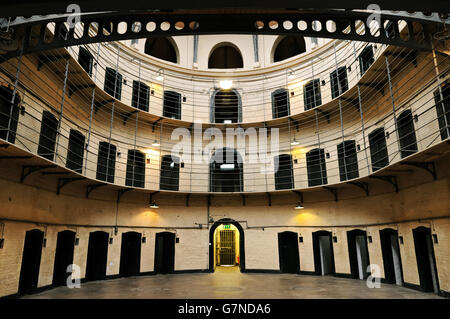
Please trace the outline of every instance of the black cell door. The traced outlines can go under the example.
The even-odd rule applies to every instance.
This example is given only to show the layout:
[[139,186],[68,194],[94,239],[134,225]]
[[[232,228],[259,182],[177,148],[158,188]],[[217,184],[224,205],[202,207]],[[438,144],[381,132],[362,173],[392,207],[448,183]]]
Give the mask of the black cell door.
[[87,260],[86,271],[86,279],[89,281],[100,280],[104,280],[106,277],[107,257],[108,249],[108,243],[109,233],[100,231],[90,233],[89,240]]
[[[8,136],[8,142],[14,143],[16,135],[19,113],[19,107],[20,97],[16,94],[15,98],[14,107],[11,102],[13,95],[13,90],[0,84],[0,138],[5,139],[5,141]],[[9,134],[7,133],[9,128]]]
[[68,147],[67,158],[66,163],[66,167],[75,171],[82,174],[82,168],[84,155],[85,141],[85,136],[79,132],[71,129],[70,132]]
[[120,275],[125,277],[138,275],[140,273],[141,251],[141,234],[136,232],[127,232],[122,234],[121,254],[120,261]]
[[313,250],[314,256],[315,274],[320,275],[324,275],[336,273],[335,272],[334,253],[332,243],[332,236],[331,232],[325,231],[318,231],[313,233]]
[[402,272],[401,259],[399,247],[398,242],[398,233],[396,230],[387,228],[387,229],[380,230],[380,237],[384,269],[384,276],[387,283],[402,285]]
[[31,293],[37,288],[38,283],[42,249],[43,244],[44,234],[42,231],[34,229],[26,232],[22,261],[19,283],[19,295]]
[[430,292],[439,292],[439,285],[435,259],[433,244],[431,238],[431,232],[430,228],[423,227],[419,227],[413,230],[414,243],[417,263],[418,270],[420,282],[420,286],[423,291]]
[[401,151],[401,157],[403,158],[415,153],[418,151],[416,136],[415,131],[412,114],[410,110],[406,110],[401,113],[397,119],[397,123],[398,133],[400,143]]
[[294,232],[283,232],[278,234],[278,241],[279,255],[280,271],[284,273],[298,273],[300,269],[299,264],[298,238],[298,234]]
[[72,231],[63,231],[58,233],[57,240],[54,265],[53,278],[53,286],[57,286],[66,285],[67,279],[70,274],[67,271],[67,267],[73,263],[75,238],[76,234]]
[[347,232],[348,248],[349,253],[351,276],[354,278],[365,279],[371,274],[367,270],[367,266],[370,265],[369,255],[368,251],[367,240],[366,232],[361,230],[353,230]]
[[155,273],[160,274],[166,274],[174,272],[175,250],[175,234],[168,232],[156,233],[155,248],[155,260],[154,269]]
[[372,171],[374,172],[388,165],[389,161],[387,148],[384,128],[378,128],[371,132],[368,137],[369,139],[370,155],[371,153]]
[[44,111],[42,118],[38,149],[37,154],[49,160],[54,160],[55,147],[56,143],[57,133],[58,120],[48,111]]

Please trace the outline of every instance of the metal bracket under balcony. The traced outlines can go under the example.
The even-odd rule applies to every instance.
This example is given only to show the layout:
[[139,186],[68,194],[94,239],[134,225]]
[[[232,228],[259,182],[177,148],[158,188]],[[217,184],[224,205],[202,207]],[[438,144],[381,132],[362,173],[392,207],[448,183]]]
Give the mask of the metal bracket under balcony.
[[116,100],[112,99],[107,99],[109,100],[104,100],[99,102],[95,102],[94,105],[94,113],[97,114],[98,110],[102,107],[110,103],[112,103]]
[[385,91],[384,88],[385,84],[381,81],[377,83],[359,83],[360,86],[363,86],[373,88],[377,90],[378,90],[383,96]]
[[54,168],[58,167],[55,165],[27,165],[22,167],[22,170],[20,182],[23,183],[26,178],[32,174],[36,172],[41,171],[47,169]]
[[70,55],[66,54],[68,55],[54,56],[39,55],[38,60],[37,70],[40,71],[42,67],[46,64],[51,62],[55,62],[62,59],[66,60],[70,59]]
[[352,185],[356,186],[361,189],[365,192],[366,196],[369,196],[369,185],[368,183],[360,182],[348,182],[346,183]]
[[338,199],[338,195],[337,190],[336,188],[324,186],[323,189],[327,190],[328,191],[332,194],[333,194],[334,198],[337,203]]
[[82,180],[86,179],[84,177],[80,177],[78,178],[60,178],[58,179],[57,188],[57,193],[55,194],[59,195],[62,188],[67,185],[73,182]]
[[94,190],[99,188],[102,187],[106,186],[108,184],[90,184],[92,185],[88,185],[86,189],[86,198],[89,198],[90,193]]
[[391,51],[384,52],[384,55],[387,56],[392,56],[396,58],[399,58],[404,59],[410,62],[416,67],[418,66],[417,59],[417,52],[418,51],[414,50],[410,52],[389,52]]
[[377,179],[382,180],[389,183],[390,184],[394,187],[396,193],[397,192],[399,191],[398,184],[396,176],[379,176],[375,175],[373,176],[369,176],[369,178]]
[[426,171],[431,174],[434,180],[438,179],[437,178],[436,170],[434,162],[415,162],[405,161],[407,162],[402,162],[399,164],[412,166],[420,168]]
[[71,98],[73,94],[77,92],[78,91],[89,88],[95,88],[95,85],[93,84],[85,84],[83,85],[69,85],[69,91],[68,95],[70,99]]

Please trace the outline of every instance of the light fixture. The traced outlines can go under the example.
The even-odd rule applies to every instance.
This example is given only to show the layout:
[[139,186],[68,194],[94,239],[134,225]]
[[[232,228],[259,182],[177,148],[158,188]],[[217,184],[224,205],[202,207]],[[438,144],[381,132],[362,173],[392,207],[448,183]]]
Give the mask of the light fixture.
[[301,144],[294,138],[294,139],[295,140],[291,141],[291,145],[294,146]]
[[160,145],[160,144],[156,139],[152,144],[153,147],[159,147]]
[[153,201],[150,206],[150,208],[154,209],[158,209],[159,207],[156,202],[157,201]]
[[297,210],[304,209],[304,207],[300,201],[295,208]]
[[294,71],[290,71],[288,75],[288,79],[292,79],[295,78],[295,75]]
[[163,81],[164,79],[163,71],[161,70],[159,70],[157,75],[155,79],[158,81]]
[[231,89],[233,82],[232,80],[220,80],[219,84],[221,89],[227,90]]

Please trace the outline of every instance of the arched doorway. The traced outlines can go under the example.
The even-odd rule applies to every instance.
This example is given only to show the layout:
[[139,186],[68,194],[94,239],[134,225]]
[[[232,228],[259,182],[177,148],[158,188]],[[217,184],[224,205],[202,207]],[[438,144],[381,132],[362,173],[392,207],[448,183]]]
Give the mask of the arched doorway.
[[178,58],[176,44],[172,39],[164,37],[151,37],[146,40],[144,53],[160,59],[174,63],[178,63]]
[[306,50],[306,46],[304,38],[301,36],[287,36],[280,38],[281,40],[277,43],[275,45],[273,56],[273,61],[274,63],[282,61],[305,52]]
[[208,68],[226,69],[233,68],[243,68],[243,61],[242,56],[238,49],[233,45],[229,43],[221,43],[212,50],[208,60]]
[[[209,240],[209,271],[213,273],[219,260],[219,267],[221,262],[229,264],[234,261],[233,265],[239,265],[241,272],[245,272],[245,246],[244,231],[241,225],[233,219],[221,219],[213,224],[210,229]],[[225,240],[224,245],[221,245],[221,239]],[[236,233],[231,233],[228,231],[233,231]],[[221,252],[223,256],[221,260]],[[234,244],[234,247],[231,245]]]

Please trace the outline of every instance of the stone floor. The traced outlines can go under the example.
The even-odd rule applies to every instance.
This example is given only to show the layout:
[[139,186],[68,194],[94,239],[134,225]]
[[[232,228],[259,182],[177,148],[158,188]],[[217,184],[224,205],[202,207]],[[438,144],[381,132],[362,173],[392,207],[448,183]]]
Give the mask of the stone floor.
[[59,299],[68,298],[87,299],[97,298],[120,299],[124,298],[131,299],[143,298],[148,299],[162,298],[167,299],[173,298],[184,299],[244,299],[248,298],[257,299],[288,299],[295,298],[299,299],[318,298],[393,298],[397,299],[412,298],[430,299],[440,297],[431,293],[424,293],[398,286],[385,284],[381,284],[381,288],[368,288],[365,281],[352,279],[338,278],[331,276],[315,276],[288,274],[269,274],[241,273],[237,267],[218,267],[214,273],[180,274],[145,276],[133,277],[102,281],[83,283],[79,289],[75,288],[60,287],[34,295],[23,296],[23,298]]

